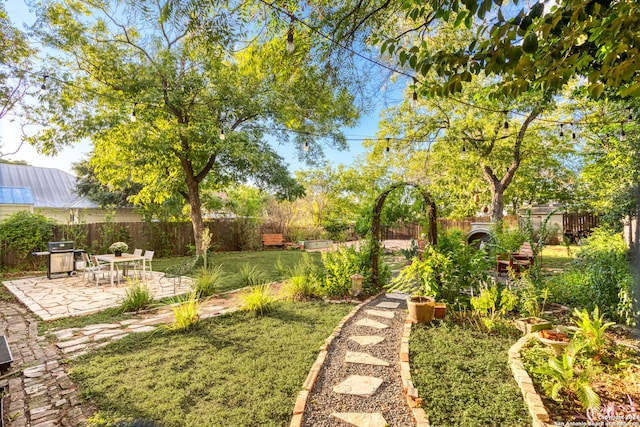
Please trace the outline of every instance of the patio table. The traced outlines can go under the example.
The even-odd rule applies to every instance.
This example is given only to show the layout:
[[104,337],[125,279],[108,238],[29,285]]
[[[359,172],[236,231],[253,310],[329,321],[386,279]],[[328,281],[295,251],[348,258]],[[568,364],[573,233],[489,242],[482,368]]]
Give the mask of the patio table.
[[140,255],[136,255],[124,253],[122,255],[117,257],[113,254],[96,255],[95,258],[100,261],[109,262],[110,266],[110,283],[112,287],[114,284],[114,272],[116,263],[126,263],[136,261],[142,261],[143,265],[143,271],[145,271],[146,266],[146,262],[144,256]]

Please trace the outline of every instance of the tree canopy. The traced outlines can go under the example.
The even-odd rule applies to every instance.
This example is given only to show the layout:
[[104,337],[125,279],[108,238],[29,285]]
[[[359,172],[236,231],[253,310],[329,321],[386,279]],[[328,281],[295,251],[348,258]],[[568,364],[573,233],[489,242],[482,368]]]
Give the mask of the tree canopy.
[[324,70],[310,55],[312,40],[298,33],[295,52],[287,52],[284,39],[276,27],[255,32],[259,23],[267,25],[270,12],[253,3],[217,4],[198,11],[175,2],[95,2],[79,0],[71,2],[49,1],[39,7],[36,33],[54,52],[48,58],[52,84],[45,102],[30,109],[31,118],[45,125],[31,140],[45,152],[54,152],[59,147],[89,138],[95,147],[91,165],[100,181],[114,188],[128,188],[133,182],[142,188],[128,200],[139,205],[160,204],[180,194],[188,204],[198,248],[202,229],[201,188],[218,189],[235,182],[251,182],[284,198],[293,198],[302,194],[302,187],[290,176],[282,159],[270,144],[293,137],[301,153],[304,143],[314,142],[309,157],[322,155],[322,142],[339,148],[346,146],[340,127],[354,123],[357,113],[347,86],[339,77],[327,78]]

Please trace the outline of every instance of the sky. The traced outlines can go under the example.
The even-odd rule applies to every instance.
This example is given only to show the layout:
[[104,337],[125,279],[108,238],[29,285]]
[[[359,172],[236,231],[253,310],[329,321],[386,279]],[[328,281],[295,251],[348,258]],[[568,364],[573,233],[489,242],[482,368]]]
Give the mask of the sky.
[[[344,128],[343,131],[348,140],[349,148],[343,151],[325,148],[325,154],[330,163],[334,165],[340,164],[349,165],[358,157],[366,151],[361,142],[366,138],[375,138],[378,128],[378,123],[384,103],[379,103],[363,116],[355,128]],[[13,160],[23,160],[33,166],[56,168],[73,174],[72,163],[79,161],[91,151],[91,145],[87,140],[61,150],[56,156],[52,157],[39,154],[33,146],[27,145],[22,145],[16,154],[5,156],[4,159]],[[0,120],[0,140],[3,146],[2,151],[6,153],[13,152],[19,147],[21,131],[19,118],[8,114]],[[14,25],[22,29],[26,25],[31,25],[35,18],[26,5],[23,0],[10,0],[5,3],[5,7]],[[299,161],[297,153],[294,149],[292,144],[284,145],[274,144],[274,148],[285,160],[291,172],[308,167]],[[385,98],[387,94],[380,94],[380,99]]]

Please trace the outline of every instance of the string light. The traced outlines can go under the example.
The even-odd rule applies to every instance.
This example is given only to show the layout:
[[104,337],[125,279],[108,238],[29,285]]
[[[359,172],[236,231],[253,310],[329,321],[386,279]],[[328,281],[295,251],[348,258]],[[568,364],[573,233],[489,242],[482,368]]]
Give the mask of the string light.
[[633,121],[632,107],[631,109],[631,107],[627,107],[628,113],[628,119],[629,121]]
[[627,136],[626,135],[624,127],[624,122],[621,122],[621,129],[620,133],[621,139],[623,139]]
[[222,141],[224,141],[226,137],[224,132],[224,128],[222,127],[221,126],[219,138]]
[[309,150],[309,142],[307,141],[305,141],[305,144],[303,148],[305,152],[308,152]]
[[572,140],[576,140],[576,136],[575,127],[574,123],[571,124],[572,128]]
[[507,112],[506,110],[502,112],[505,114],[505,118],[503,126],[503,127],[506,131],[509,127],[508,118],[508,110]]
[[564,136],[563,128],[564,124],[561,123],[560,125],[560,129],[559,136],[562,137]]
[[49,77],[48,75],[44,75],[43,78],[43,82],[40,88],[40,95],[44,95],[47,91],[47,86],[46,84],[47,80]]
[[390,139],[388,136],[386,139],[387,144],[386,147],[386,152],[388,153],[390,150]]
[[136,122],[137,120],[136,112],[137,102],[135,102],[133,106],[132,113],[131,111],[130,118],[129,116],[131,122]]
[[294,25],[295,19],[292,14],[291,17],[291,21],[287,34],[286,52],[291,53],[295,50],[294,37],[293,30],[294,32]]

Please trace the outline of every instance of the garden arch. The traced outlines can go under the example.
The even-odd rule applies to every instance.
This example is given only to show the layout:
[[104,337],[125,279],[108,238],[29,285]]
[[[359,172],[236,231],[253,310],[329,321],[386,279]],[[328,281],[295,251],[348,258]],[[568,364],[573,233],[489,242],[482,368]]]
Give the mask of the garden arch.
[[379,287],[378,278],[379,270],[378,265],[381,233],[380,226],[380,215],[386,199],[390,193],[398,188],[409,186],[414,187],[421,194],[427,205],[427,213],[429,222],[427,239],[430,244],[437,244],[437,213],[436,206],[428,192],[424,188],[417,184],[408,182],[399,182],[393,184],[380,194],[377,198],[374,205],[371,232],[372,230],[372,245],[370,257],[372,268],[372,285],[375,289]]

